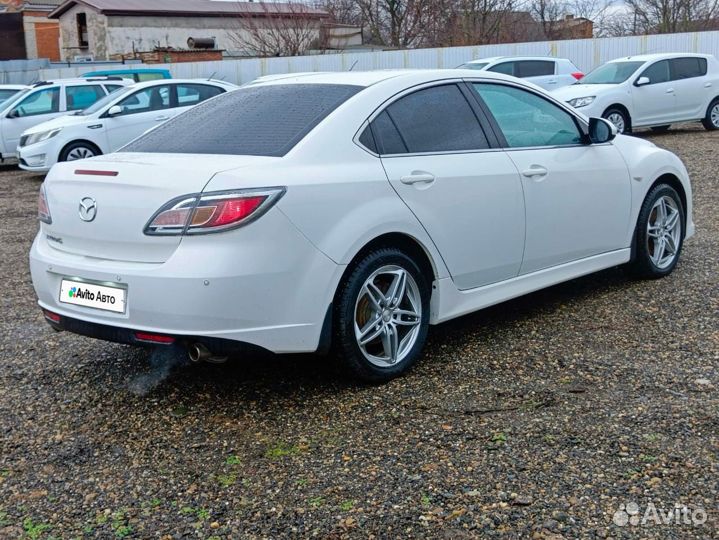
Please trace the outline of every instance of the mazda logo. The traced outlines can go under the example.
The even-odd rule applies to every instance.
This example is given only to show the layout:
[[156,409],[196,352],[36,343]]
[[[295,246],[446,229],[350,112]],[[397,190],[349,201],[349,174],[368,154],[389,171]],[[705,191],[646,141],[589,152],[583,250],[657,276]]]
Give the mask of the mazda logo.
[[97,205],[96,200],[90,197],[85,197],[80,201],[79,208],[79,215],[82,220],[86,222],[91,222],[96,218],[97,212]]

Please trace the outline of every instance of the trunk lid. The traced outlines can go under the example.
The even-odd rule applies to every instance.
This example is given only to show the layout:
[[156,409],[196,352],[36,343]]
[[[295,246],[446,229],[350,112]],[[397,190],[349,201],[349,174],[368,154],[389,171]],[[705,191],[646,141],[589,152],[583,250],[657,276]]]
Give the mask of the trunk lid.
[[[217,172],[244,167],[274,158],[248,156],[118,153],[82,161],[61,163],[54,167],[45,182],[45,189],[53,223],[41,225],[54,248],[65,252],[97,258],[135,262],[160,263],[166,261],[180,244],[182,236],[149,236],[144,234],[144,228],[155,212],[169,201],[183,195],[201,192]],[[82,218],[80,206],[82,201],[85,205]]]

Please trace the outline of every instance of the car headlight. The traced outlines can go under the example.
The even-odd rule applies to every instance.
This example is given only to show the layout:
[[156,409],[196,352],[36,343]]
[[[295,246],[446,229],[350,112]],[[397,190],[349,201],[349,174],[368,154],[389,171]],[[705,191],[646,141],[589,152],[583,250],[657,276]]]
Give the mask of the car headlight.
[[567,102],[573,107],[578,108],[583,107],[589,105],[594,101],[596,96],[587,96],[585,97],[581,97],[570,100]]
[[24,146],[28,146],[34,144],[47,140],[54,137],[59,134],[62,128],[57,128],[42,132],[31,134],[26,137]]

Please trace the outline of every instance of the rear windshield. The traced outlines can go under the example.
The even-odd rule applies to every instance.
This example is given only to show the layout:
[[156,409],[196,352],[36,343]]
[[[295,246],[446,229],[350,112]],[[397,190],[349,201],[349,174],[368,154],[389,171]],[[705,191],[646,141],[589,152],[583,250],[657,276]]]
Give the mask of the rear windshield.
[[121,152],[212,154],[247,155],[281,157],[288,152],[317,125],[342,103],[362,89],[358,86],[322,84],[287,84],[241,88],[201,103],[125,146]]

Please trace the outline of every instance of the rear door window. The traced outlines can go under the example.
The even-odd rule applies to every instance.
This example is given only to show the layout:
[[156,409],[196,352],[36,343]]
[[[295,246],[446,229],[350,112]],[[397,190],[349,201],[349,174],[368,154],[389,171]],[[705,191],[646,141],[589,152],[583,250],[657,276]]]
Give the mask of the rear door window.
[[66,102],[66,110],[69,111],[83,110],[85,109],[106,95],[101,85],[84,85],[80,86],[68,86],[65,88]]
[[670,59],[671,76],[672,80],[679,80],[696,77],[704,76],[707,72],[707,62],[705,58],[693,57],[687,57],[683,58]]
[[555,69],[555,64],[553,61],[537,60],[527,60],[523,61],[518,61],[516,67],[516,76],[522,78],[554,75]]
[[205,84],[176,84],[178,101],[178,107],[192,106],[224,92],[223,88]]
[[278,84],[263,86],[251,86],[225,93],[210,101],[203,102],[163,124],[126,146],[123,151],[133,152],[214,154],[271,156],[282,157],[333,111],[363,88],[355,85],[323,84]]
[[409,153],[419,153],[475,150],[488,148],[488,142],[473,110],[456,84],[449,84],[419,90],[401,98],[387,107],[386,112],[398,131]]

